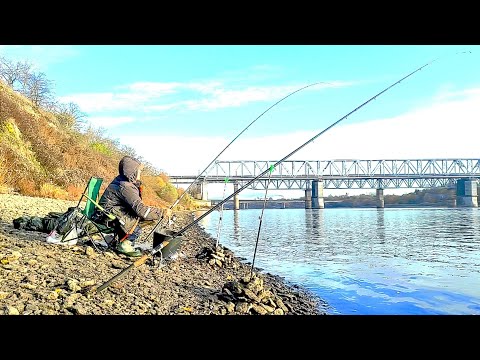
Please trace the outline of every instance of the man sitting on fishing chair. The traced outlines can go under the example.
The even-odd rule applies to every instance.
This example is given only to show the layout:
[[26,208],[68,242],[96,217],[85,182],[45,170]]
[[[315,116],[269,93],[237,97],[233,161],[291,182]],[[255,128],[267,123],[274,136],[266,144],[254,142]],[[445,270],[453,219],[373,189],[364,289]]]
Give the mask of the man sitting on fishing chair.
[[129,156],[124,156],[119,163],[119,175],[110,183],[101,197],[99,203],[106,212],[114,214],[120,221],[115,221],[114,224],[110,224],[109,219],[103,212],[96,208],[93,216],[96,222],[109,226],[113,225],[118,236],[119,241],[116,247],[117,251],[130,257],[138,257],[142,255],[141,251],[135,248],[135,241],[138,239],[142,232],[140,224],[144,225],[146,221],[154,221],[160,219],[161,217],[170,219],[172,213],[172,209],[163,209],[146,206],[142,200],[140,176],[144,166],[137,160]]

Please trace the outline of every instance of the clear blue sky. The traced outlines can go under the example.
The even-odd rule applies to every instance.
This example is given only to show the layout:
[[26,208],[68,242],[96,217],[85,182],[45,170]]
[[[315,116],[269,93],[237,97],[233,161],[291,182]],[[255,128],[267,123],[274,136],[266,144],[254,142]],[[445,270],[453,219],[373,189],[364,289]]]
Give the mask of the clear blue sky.
[[[434,158],[455,157],[480,158],[478,149],[480,106],[480,47],[464,45],[251,45],[94,45],[0,46],[0,55],[13,60],[27,60],[54,82],[55,96],[62,102],[75,102],[86,113],[91,124],[105,129],[106,135],[136,149],[137,153],[154,165],[172,175],[199,174],[240,131],[277,101],[295,90],[312,83],[322,83],[296,93],[267,112],[221,155],[220,160],[279,160],[322,130],[404,76],[432,60],[437,60],[365,106],[300,151],[290,159],[317,160],[339,159]],[[464,51],[472,51],[468,54],[456,54]]]

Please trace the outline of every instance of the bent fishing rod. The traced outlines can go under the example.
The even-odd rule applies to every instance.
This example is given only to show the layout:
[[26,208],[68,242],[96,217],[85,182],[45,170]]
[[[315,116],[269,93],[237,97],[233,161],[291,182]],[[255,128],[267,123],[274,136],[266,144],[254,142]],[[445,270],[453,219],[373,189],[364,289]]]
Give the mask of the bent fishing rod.
[[[187,230],[199,222],[226,202],[242,191],[255,181],[263,176],[270,171],[271,166],[265,170],[220,202],[177,232],[173,233],[169,239],[161,243],[152,249],[149,253],[144,255],[106,282],[96,289],[97,293],[102,291],[115,281],[125,275],[131,270],[144,264],[148,258],[153,257],[157,252],[162,250],[171,241],[176,237],[180,236]],[[326,132],[357,111],[384,93],[429,65],[438,60],[438,58],[423,65],[381,91],[339,119],[320,132],[291,152],[273,165],[274,168],[281,163],[312,142]]]
[[[298,89],[290,93],[282,98],[272,105],[251,122],[232,140],[223,149],[205,168],[193,181],[187,188],[168,209],[172,210],[176,206],[187,192],[218,158],[222,155],[224,151],[254,123],[267,112],[278,104],[286,99],[292,95],[302,90],[315,85],[322,84],[331,84],[327,82],[317,82],[305,86]],[[157,223],[154,227],[148,234],[144,240],[148,240],[150,236],[154,233],[163,219],[164,215],[162,214],[161,218],[159,219]]]

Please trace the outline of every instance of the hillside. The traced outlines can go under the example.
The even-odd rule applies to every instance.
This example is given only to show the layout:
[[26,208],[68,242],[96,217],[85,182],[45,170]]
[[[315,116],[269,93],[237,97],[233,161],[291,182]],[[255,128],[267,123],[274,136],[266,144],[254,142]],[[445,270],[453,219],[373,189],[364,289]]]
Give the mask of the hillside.
[[[146,165],[142,180],[145,186],[144,199],[147,204],[162,207],[168,207],[177,199],[183,189],[178,190],[170,183],[167,175],[158,171],[136,154],[134,150],[102,135],[101,131],[90,128],[80,131],[75,117],[67,112],[49,111],[37,106],[30,100],[0,80],[0,193],[18,193],[23,195],[45,197],[68,200],[77,200],[84,189],[89,178],[93,176],[105,178],[101,192],[118,173],[118,161],[125,155],[130,155],[140,159]],[[182,198],[182,202],[178,205],[178,209],[191,209],[196,207],[194,200],[187,194]]]

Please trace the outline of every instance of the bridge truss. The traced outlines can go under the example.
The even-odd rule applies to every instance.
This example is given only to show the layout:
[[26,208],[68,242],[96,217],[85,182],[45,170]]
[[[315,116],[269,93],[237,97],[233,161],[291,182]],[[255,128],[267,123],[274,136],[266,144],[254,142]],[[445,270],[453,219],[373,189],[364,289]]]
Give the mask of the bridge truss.
[[[275,167],[269,178],[268,172],[250,185],[250,189],[265,189],[268,183],[270,189],[287,190],[304,189],[309,188],[312,180],[323,180],[324,189],[346,189],[381,188],[385,189],[408,188],[453,187],[458,179],[480,179],[480,159],[452,159],[413,159],[391,160],[357,160],[353,159],[337,160],[314,160],[310,161],[298,160],[290,160],[284,161]],[[227,177],[230,182],[236,182],[242,186],[262,173],[277,161],[217,161],[199,178],[199,182],[214,183],[223,183]],[[172,183],[190,183],[198,176],[170,176]]]

